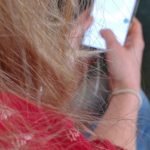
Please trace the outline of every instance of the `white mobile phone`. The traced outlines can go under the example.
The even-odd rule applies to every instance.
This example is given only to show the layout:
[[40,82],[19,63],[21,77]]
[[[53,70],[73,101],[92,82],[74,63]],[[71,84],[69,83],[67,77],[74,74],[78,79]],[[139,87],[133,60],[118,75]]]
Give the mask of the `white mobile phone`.
[[91,16],[92,14],[94,20],[91,26],[86,32],[83,39],[82,44],[84,46],[86,46],[102,50],[105,52],[106,50],[106,45],[105,40],[101,37],[100,32],[100,30],[105,29],[111,29],[114,33],[115,34],[117,39],[121,44],[122,45],[124,45],[132,19],[134,16],[136,12],[139,2],[139,0],[94,0],[93,9],[91,13]]

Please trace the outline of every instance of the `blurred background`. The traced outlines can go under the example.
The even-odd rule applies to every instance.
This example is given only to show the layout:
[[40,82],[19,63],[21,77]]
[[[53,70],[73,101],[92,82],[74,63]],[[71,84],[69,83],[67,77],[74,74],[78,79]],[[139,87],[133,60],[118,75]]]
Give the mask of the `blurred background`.
[[138,9],[137,16],[142,23],[144,32],[144,36],[145,42],[146,43],[144,55],[143,61],[142,76],[143,74],[142,79],[142,85],[144,90],[150,99],[150,0],[141,0],[140,5]]

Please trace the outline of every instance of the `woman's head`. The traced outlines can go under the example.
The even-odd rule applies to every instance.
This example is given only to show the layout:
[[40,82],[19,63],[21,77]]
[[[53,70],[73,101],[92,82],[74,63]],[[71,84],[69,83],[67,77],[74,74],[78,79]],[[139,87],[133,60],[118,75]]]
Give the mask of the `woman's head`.
[[86,8],[89,1],[87,0],[82,0],[78,1],[72,0],[37,0],[33,1],[27,0],[14,0],[10,1],[6,0],[4,1],[0,1],[0,83],[2,92],[11,92],[16,94],[20,96],[26,97],[31,100],[31,99],[54,105],[58,105],[67,99],[71,99],[76,89],[77,89],[81,74],[84,75],[80,68],[85,64],[80,60],[77,51],[79,50],[77,46],[75,49],[71,45],[68,38],[70,33],[71,28],[74,26],[75,21],[81,13],[81,10]]

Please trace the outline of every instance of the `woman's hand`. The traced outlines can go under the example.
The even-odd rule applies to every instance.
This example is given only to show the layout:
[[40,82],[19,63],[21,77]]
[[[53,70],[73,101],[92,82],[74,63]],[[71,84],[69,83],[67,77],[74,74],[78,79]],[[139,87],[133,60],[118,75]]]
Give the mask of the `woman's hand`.
[[133,22],[132,26],[129,32],[125,46],[123,48],[120,44],[116,39],[113,33],[109,30],[105,30],[101,31],[101,34],[106,41],[107,47],[109,49],[107,53],[106,52],[106,56],[108,67],[108,69],[110,77],[110,85],[112,89],[117,88],[132,88],[136,90],[140,90],[141,74],[141,68],[142,58],[144,46],[143,36],[142,32],[142,28],[140,22],[136,19],[134,19]]

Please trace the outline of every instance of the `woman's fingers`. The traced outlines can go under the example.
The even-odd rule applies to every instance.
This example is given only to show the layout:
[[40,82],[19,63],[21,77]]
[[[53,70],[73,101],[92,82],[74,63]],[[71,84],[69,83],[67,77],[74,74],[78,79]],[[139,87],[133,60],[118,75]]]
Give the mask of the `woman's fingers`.
[[118,54],[122,49],[121,45],[120,44],[117,40],[114,34],[111,30],[107,29],[103,30],[102,29],[101,34],[102,36],[105,40],[107,47],[108,50],[105,56],[106,56],[106,58],[108,65],[110,64],[112,65],[116,63],[113,63],[117,60]]
[[120,45],[120,44],[117,40],[114,34],[111,30],[107,29],[103,29],[105,30],[101,30],[100,32],[103,38],[104,38],[108,49],[115,49],[121,46]]
[[144,44],[143,35],[141,23],[135,18],[134,17],[133,22],[128,35],[125,46],[128,48],[131,48],[131,50],[134,46],[134,49],[139,49],[139,45],[142,49],[144,48]]

